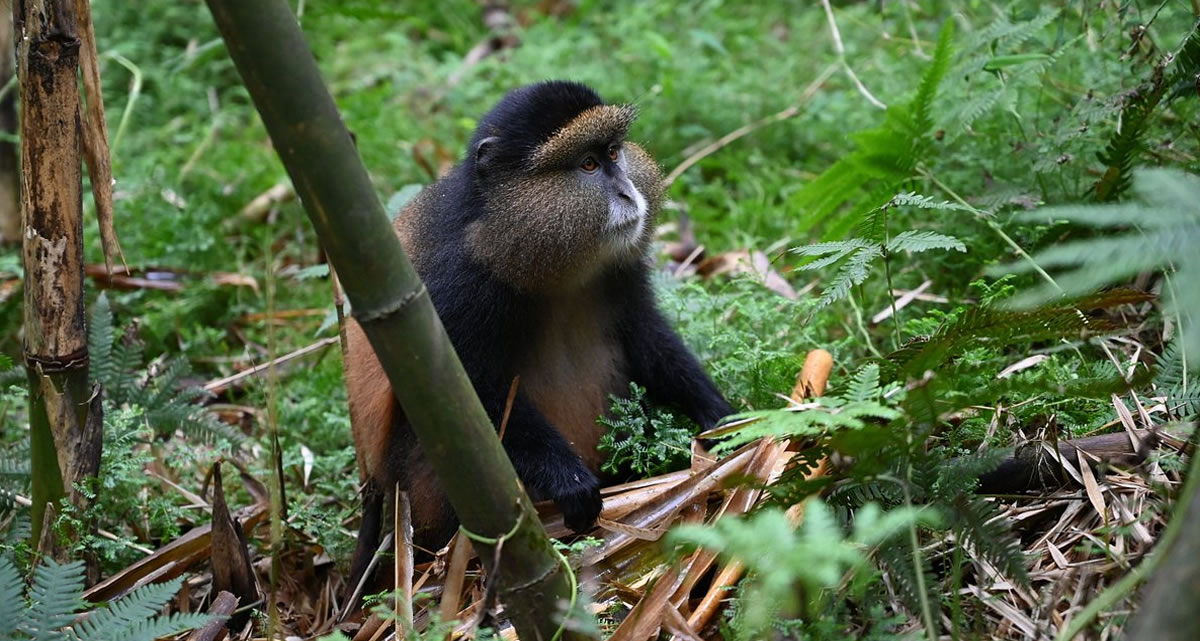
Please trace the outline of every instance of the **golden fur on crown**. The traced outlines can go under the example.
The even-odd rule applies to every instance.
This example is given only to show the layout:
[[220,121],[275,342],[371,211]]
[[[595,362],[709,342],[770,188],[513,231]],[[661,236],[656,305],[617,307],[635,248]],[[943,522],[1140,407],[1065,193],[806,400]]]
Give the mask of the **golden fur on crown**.
[[630,105],[598,105],[582,112],[565,125],[534,151],[530,158],[530,169],[534,171],[565,164],[575,160],[571,155],[578,154],[582,150],[604,143],[623,140],[637,113],[636,108]]

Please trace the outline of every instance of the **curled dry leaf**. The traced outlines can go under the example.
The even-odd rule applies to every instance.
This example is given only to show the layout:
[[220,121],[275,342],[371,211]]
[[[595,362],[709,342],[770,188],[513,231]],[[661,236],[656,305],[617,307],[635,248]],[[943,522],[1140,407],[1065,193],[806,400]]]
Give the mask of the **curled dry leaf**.
[[697,274],[707,278],[711,278],[721,274],[750,275],[769,289],[791,300],[797,299],[798,295],[794,288],[776,271],[771,267],[770,260],[762,251],[738,250],[723,253],[707,258],[697,266]]

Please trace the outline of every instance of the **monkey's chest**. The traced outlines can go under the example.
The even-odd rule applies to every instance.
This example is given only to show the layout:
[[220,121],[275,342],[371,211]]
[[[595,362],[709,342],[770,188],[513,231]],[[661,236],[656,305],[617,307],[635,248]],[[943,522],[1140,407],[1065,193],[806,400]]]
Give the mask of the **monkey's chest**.
[[609,409],[609,394],[622,395],[626,393],[629,381],[625,374],[625,355],[605,319],[596,317],[595,308],[590,305],[557,310],[534,343],[534,347],[521,371],[521,387],[529,399],[562,434],[590,468],[597,470],[604,457],[595,449],[604,429],[596,420]]

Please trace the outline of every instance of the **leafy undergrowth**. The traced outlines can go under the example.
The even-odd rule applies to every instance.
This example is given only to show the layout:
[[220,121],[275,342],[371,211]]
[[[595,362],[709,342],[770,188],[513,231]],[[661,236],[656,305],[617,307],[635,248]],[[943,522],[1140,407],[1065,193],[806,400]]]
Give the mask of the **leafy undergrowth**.
[[[1200,38],[1188,4],[1078,3],[1058,10],[1030,2],[1006,4],[860,3],[834,7],[844,67],[822,6],[781,3],[516,3],[507,11],[520,45],[491,36],[476,4],[463,0],[393,9],[373,1],[304,2],[303,26],[383,201],[393,212],[460,155],[478,116],[510,87],[549,77],[570,77],[641,108],[633,133],[673,176],[656,246],[660,305],[741,415],[714,435],[713,455],[691,446],[695,428],[671,409],[646,407],[635,388],[605,419],[610,472],[631,481],[607,490],[605,519],[591,537],[563,539],[597,616],[571,620],[616,638],[749,639],[1048,638],[1064,633],[1102,591],[1139,564],[1171,515],[1200,398],[1198,181]],[[286,492],[287,514],[276,555],[263,511],[242,513],[260,594],[245,635],[356,634],[363,616],[338,621],[358,516],[357,481],[329,278],[313,235],[202,2],[96,0],[93,5],[114,153],[116,225],[132,273],[91,282],[91,375],[105,386],[105,453],[91,509],[58,513],[59,531],[89,533],[72,544],[109,579],[84,596],[107,602],[150,576],[187,573],[173,607],[204,612],[214,599],[208,554],[179,555],[172,547],[211,523],[213,463],[225,460],[239,471],[223,498],[234,508],[261,505],[276,473]],[[28,439],[23,370],[0,374],[0,540],[3,606],[47,585],[75,594],[75,569],[35,564],[28,543]],[[416,620],[426,640],[477,629],[490,602],[475,565],[456,566],[444,550],[435,564],[417,566]],[[0,258],[0,347],[19,355],[20,260],[10,251]],[[819,347],[834,357],[826,395],[790,394],[808,352]],[[1088,620],[1092,633],[1118,638],[1137,602],[1128,597]],[[1128,452],[1098,463],[1079,451],[1115,434]],[[665,491],[691,474],[722,479],[694,495]],[[484,42],[507,44],[479,61],[466,62],[468,50]],[[41,577],[28,593],[13,584],[11,567]],[[79,602],[64,597],[47,605],[60,623]],[[142,591],[124,598],[155,607],[168,595]],[[101,263],[98,237],[88,228],[88,262]],[[395,603],[385,595],[367,595],[380,613]],[[547,514],[548,529],[565,535],[560,518]],[[461,578],[460,592],[442,594],[448,580]],[[661,538],[677,517],[690,522]],[[749,133],[710,145],[749,124]]]

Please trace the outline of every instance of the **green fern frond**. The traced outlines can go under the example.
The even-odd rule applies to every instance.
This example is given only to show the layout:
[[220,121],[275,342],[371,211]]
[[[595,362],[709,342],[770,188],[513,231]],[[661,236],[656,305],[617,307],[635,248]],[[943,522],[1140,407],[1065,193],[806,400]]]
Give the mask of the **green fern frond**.
[[1181,341],[1177,337],[1166,345],[1158,359],[1154,381],[1159,393],[1166,397],[1168,405],[1180,419],[1188,420],[1200,415],[1200,380],[1195,376],[1188,376],[1184,364],[1184,354]]
[[92,323],[89,332],[89,349],[91,353],[91,372],[94,379],[102,384],[108,402],[115,406],[138,406],[144,411],[147,423],[160,435],[170,434],[180,429],[186,434],[208,441],[222,439],[235,443],[243,441],[245,437],[241,432],[218,420],[199,405],[211,395],[201,387],[185,383],[192,371],[187,359],[179,357],[161,360],[159,366],[145,370],[143,345],[132,328],[116,338],[111,307],[106,297],[101,295],[92,311]]
[[1168,82],[1171,91],[1170,98],[1174,98],[1189,92],[1195,92],[1196,75],[1200,73],[1200,20],[1197,20],[1193,25],[1191,30],[1184,43],[1176,55],[1174,61],[1175,67]]
[[88,330],[89,374],[93,381],[100,382],[107,390],[119,374],[113,353],[115,334],[112,309],[106,294],[102,292],[97,298],[92,311]]
[[[1134,176],[1137,202],[1115,205],[1071,206],[1041,210],[1019,216],[1018,220],[1041,221],[1049,217],[1101,227],[1136,224],[1144,228],[1120,235],[1088,239],[1056,245],[1034,256],[1034,262],[1045,268],[1072,268],[1055,278],[1060,288],[1069,295],[1091,291],[1101,286],[1120,282],[1136,273],[1163,268],[1173,269],[1180,277],[1173,280],[1174,295],[1167,300],[1166,313],[1178,315],[1183,321],[1182,332],[1191,368],[1200,363],[1200,324],[1193,319],[1194,310],[1200,309],[1200,255],[1200,214],[1194,205],[1200,201],[1200,177],[1168,169],[1139,170]],[[1059,294],[1040,287],[1012,299],[1013,306],[1025,306],[1053,298]],[[1027,262],[1010,264],[994,269],[993,273],[1022,273],[1032,268]]]
[[611,410],[609,415],[598,418],[597,423],[606,428],[598,444],[598,450],[606,453],[606,460],[601,469],[616,474],[628,470],[640,475],[647,476],[664,473],[685,465],[689,454],[692,432],[676,422],[673,415],[656,408],[652,410],[647,408],[644,388],[631,381],[629,397],[624,398],[610,396]]
[[0,556],[0,639],[9,639],[18,626],[18,614],[23,610],[24,601],[22,591],[23,581],[14,563],[6,556]]
[[820,309],[838,300],[845,298],[850,292],[851,288],[864,282],[869,275],[869,265],[877,258],[882,257],[882,250],[877,246],[872,245],[854,252],[838,271],[823,292],[817,303],[816,309]]
[[913,192],[901,192],[892,197],[888,207],[898,207],[913,206],[921,209],[934,210],[953,210],[960,211],[966,209],[961,205],[945,201],[936,201],[931,197]]
[[87,619],[72,629],[69,636],[76,641],[149,641],[207,624],[214,617],[202,614],[174,614],[170,616],[158,616],[164,607],[178,592],[183,579],[180,577],[163,583],[146,585],[107,606],[92,611]]
[[127,331],[123,337],[117,340],[112,349],[112,380],[108,381],[101,380],[109,401],[116,405],[130,402],[135,396],[140,385],[139,374],[144,362],[144,352],[143,347],[133,331]]
[[967,252],[965,245],[956,238],[936,232],[928,231],[918,231],[908,230],[896,235],[887,243],[887,248],[890,253],[903,252],[922,252],[935,249],[955,250],[961,252]]
[[[1120,129],[1111,137],[1104,150],[1098,154],[1098,159],[1108,168],[1094,186],[1097,201],[1113,201],[1121,197],[1131,185],[1133,180],[1132,171],[1144,148],[1143,140],[1155,115],[1156,110],[1171,86],[1183,82],[1195,82],[1194,78],[1200,71],[1200,22],[1196,22],[1176,56],[1166,58],[1155,66],[1149,79],[1121,97]],[[1175,66],[1169,75],[1166,70],[1166,65],[1174,60]]]
[[846,430],[860,430],[867,426],[869,420],[891,421],[901,416],[899,411],[875,401],[853,401],[837,407],[813,409],[802,411],[780,410],[764,410],[739,414],[730,418],[736,421],[746,419],[747,423],[740,427],[718,446],[719,451],[728,451],[762,437],[781,438],[799,438],[820,436]]
[[872,363],[859,369],[851,380],[844,396],[847,401],[852,403],[857,402],[877,401],[880,393],[879,365]]
[[9,558],[0,556],[0,639],[28,638],[37,641],[151,641],[205,625],[214,619],[210,614],[178,614],[158,616],[162,609],[178,593],[183,577],[163,583],[143,586],[121,599],[90,611],[87,618],[74,625],[76,612],[85,606],[81,596],[83,589],[83,561],[62,565],[46,558],[35,570],[27,606],[23,597],[24,585],[17,568]]
[[172,613],[172,614],[134,622],[120,634],[104,635],[95,638],[95,641],[154,641],[161,638],[170,637],[184,631],[199,628],[208,624],[215,617],[202,613]]
[[[911,547],[900,541],[892,541],[891,543],[880,547],[876,554],[876,562],[887,573],[905,605],[913,612],[920,612],[922,599],[937,603],[938,594],[922,593],[920,587],[922,583],[917,580]],[[928,589],[938,585],[927,555],[921,554],[919,558],[923,575],[923,584]]]
[[964,54],[950,73],[954,76],[966,76],[984,69],[985,65],[996,56],[1017,52],[1019,47],[1058,18],[1059,9],[1043,9],[1041,13],[1028,21],[1012,22],[1005,15],[1000,15],[986,26],[971,33],[961,46]]
[[84,564],[81,560],[61,565],[50,559],[46,559],[36,568],[33,583],[29,591],[30,605],[24,614],[18,628],[36,641],[55,641],[65,638],[61,630],[73,621],[76,610],[82,606],[82,598]]
[[949,67],[952,53],[952,44],[954,32],[952,19],[947,19],[942,25],[931,62],[922,77],[916,94],[909,107],[914,119],[916,127],[912,133],[916,136],[923,136],[933,128],[932,107],[938,89]]
[[1006,345],[1011,343],[1054,339],[1085,333],[1093,335],[1111,333],[1121,328],[1107,319],[1090,317],[1084,312],[1110,308],[1125,304],[1144,302],[1153,298],[1150,294],[1128,290],[1112,290],[1101,294],[1067,301],[1031,310],[1002,309],[994,306],[973,307],[944,324],[931,336],[914,341],[888,356],[886,362],[898,366],[910,375],[920,377],[924,372],[934,370],[967,347],[988,344]]
[[952,504],[952,509],[943,510],[950,520],[950,527],[960,544],[972,547],[979,556],[993,565],[1007,578],[1022,586],[1029,586],[1027,560],[1021,550],[1019,541],[1013,534],[1009,522],[1000,512],[996,505],[982,498],[961,493]]
[[28,452],[28,447],[21,448],[0,450],[0,478],[10,478],[22,479],[27,478],[30,474],[30,466]]

